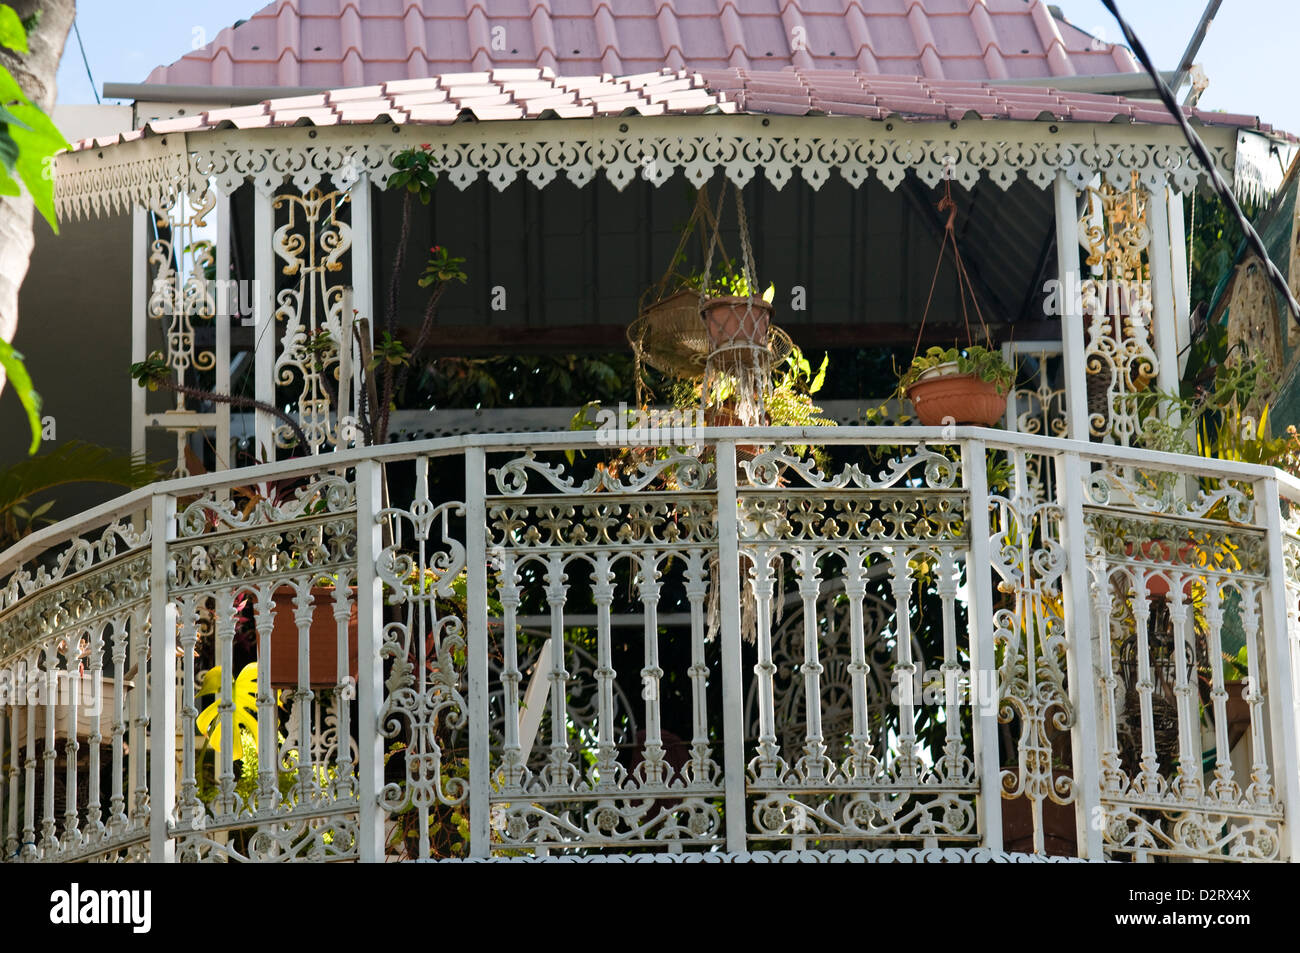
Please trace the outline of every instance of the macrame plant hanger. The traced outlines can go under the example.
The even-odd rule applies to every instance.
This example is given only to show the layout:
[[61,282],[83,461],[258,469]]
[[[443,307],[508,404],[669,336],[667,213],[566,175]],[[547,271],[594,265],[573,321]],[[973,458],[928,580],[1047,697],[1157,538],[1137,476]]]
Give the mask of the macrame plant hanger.
[[991,338],[958,246],[955,231],[955,221],[958,209],[951,192],[952,170],[950,160],[946,160],[944,172],[944,195],[936,206],[940,213],[948,213],[932,279],[914,347],[913,360],[919,355],[924,330],[943,260],[945,248],[951,247],[958,280],[958,296],[961,307],[967,346],[971,346],[975,343],[972,337],[966,300],[968,296],[984,336],[985,347],[992,349]]
[[[647,365],[675,379],[696,383],[706,410],[704,379],[730,372],[737,363],[746,369],[744,386],[758,393],[760,401],[764,398],[771,379],[750,382],[755,366],[768,368],[788,354],[792,346],[787,334],[767,324],[767,312],[747,303],[734,327],[713,327],[713,335],[702,314],[716,255],[729,272],[733,266],[722,239],[720,222],[725,196],[725,185],[714,204],[706,187],[699,188],[691,215],[682,229],[674,254],[659,282],[646,290],[639,302],[638,315],[626,332],[634,354],[638,405],[646,405],[656,397],[646,385],[644,369]],[[689,279],[678,269],[686,259],[692,236],[698,236],[705,269],[697,287],[687,286]],[[738,199],[746,283],[753,289],[755,271],[743,205]],[[756,354],[754,337],[760,323],[767,333],[757,335],[758,342],[766,349],[766,355]],[[748,408],[755,422],[760,417]]]
[[[760,294],[743,195],[739,187],[733,186],[741,254],[741,272],[746,292],[743,303],[712,310],[705,318],[710,347],[701,388],[702,405],[708,418],[720,425],[763,426],[767,423],[766,404],[772,385],[773,346],[769,307],[754,305]],[[721,254],[727,273],[732,273],[734,266],[723,245],[721,226],[726,190],[725,185],[720,191],[716,210],[711,213],[708,223],[712,229],[707,247],[699,298],[701,310],[711,297],[709,292],[715,251]]]
[[684,280],[677,267],[686,260],[687,249],[692,235],[698,235],[701,257],[706,253],[705,225],[712,219],[707,190],[703,187],[697,191],[695,204],[686,223],[682,228],[677,246],[659,282],[646,289],[638,304],[638,316],[629,327],[627,334],[634,356],[638,406],[648,405],[656,397],[646,384],[644,368],[648,365],[673,378],[694,381],[702,376],[709,349],[707,335],[700,316],[698,294],[691,288],[670,289]]

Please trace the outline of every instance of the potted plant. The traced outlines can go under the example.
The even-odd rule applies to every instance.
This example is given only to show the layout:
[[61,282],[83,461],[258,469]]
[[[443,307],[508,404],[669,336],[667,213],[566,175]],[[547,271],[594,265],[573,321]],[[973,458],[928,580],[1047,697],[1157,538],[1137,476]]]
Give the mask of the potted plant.
[[[331,585],[313,585],[310,590],[312,605],[312,616],[309,629],[310,661],[307,681],[310,687],[332,688],[338,684],[338,628],[335,616],[335,587]],[[298,652],[299,633],[295,607],[295,588],[284,584],[273,592],[273,620],[270,644],[271,650],[271,683],[273,687],[295,688],[299,683]],[[347,627],[348,645],[348,671],[355,680],[358,667],[358,619],[355,590],[353,586]]]
[[692,279],[703,295],[700,308],[711,346],[715,350],[728,344],[741,342],[765,346],[768,338],[775,293],[775,288],[772,284],[759,296],[744,272],[726,270],[706,281],[702,275]]
[[1014,382],[1015,372],[997,351],[976,344],[964,348],[954,347],[948,349],[933,347],[915,358],[899,380],[899,394],[910,399],[922,424],[928,426],[938,426],[951,423],[986,426],[994,426],[1005,413],[1007,394]]

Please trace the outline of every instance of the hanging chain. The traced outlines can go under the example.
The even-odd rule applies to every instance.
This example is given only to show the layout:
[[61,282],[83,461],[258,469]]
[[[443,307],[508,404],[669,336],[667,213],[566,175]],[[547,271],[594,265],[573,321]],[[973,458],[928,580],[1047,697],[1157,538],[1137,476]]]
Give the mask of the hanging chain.
[[986,347],[992,348],[991,337],[984,319],[970,278],[959,250],[955,233],[955,221],[958,209],[951,192],[951,170],[946,166],[944,178],[944,196],[937,205],[937,211],[949,213],[944,226],[944,232],[914,348],[913,360],[919,355],[919,349],[946,247],[951,246],[958,280],[958,296],[961,307],[968,347],[973,345],[966,300],[968,295],[983,334]]

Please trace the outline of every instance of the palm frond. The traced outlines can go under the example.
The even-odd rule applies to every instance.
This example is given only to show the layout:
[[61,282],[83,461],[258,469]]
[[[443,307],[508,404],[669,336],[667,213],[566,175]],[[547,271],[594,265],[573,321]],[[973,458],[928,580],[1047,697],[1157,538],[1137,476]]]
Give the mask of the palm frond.
[[158,479],[158,468],[139,455],[120,454],[108,448],[79,441],[69,441],[49,453],[23,460],[6,467],[0,467],[0,514],[4,514],[14,507],[49,489],[73,483],[107,483],[130,489],[138,488]]

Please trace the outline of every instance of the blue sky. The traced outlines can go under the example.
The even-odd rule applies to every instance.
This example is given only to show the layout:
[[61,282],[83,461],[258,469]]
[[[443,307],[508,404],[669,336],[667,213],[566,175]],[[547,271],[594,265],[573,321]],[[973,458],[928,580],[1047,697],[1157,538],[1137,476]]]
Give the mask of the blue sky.
[[[1300,3],[1295,0],[1225,0],[1198,57],[1210,77],[1210,86],[1200,104],[1205,108],[1255,114],[1281,128],[1300,133],[1300,101],[1286,77],[1286,69],[1300,53]],[[172,62],[195,46],[213,38],[220,29],[248,16],[266,4],[257,0],[207,0],[200,4],[183,4],[170,0],[137,0],[128,5],[116,0],[78,0],[78,21],[94,80],[101,90],[104,82],[141,82],[155,66]],[[1205,4],[1199,0],[1120,0],[1120,7],[1163,69],[1174,69]],[[74,37],[70,37],[58,78],[60,103],[94,103],[94,96]],[[1056,0],[1069,21],[1105,40],[1119,40],[1119,30],[1100,0]]]

